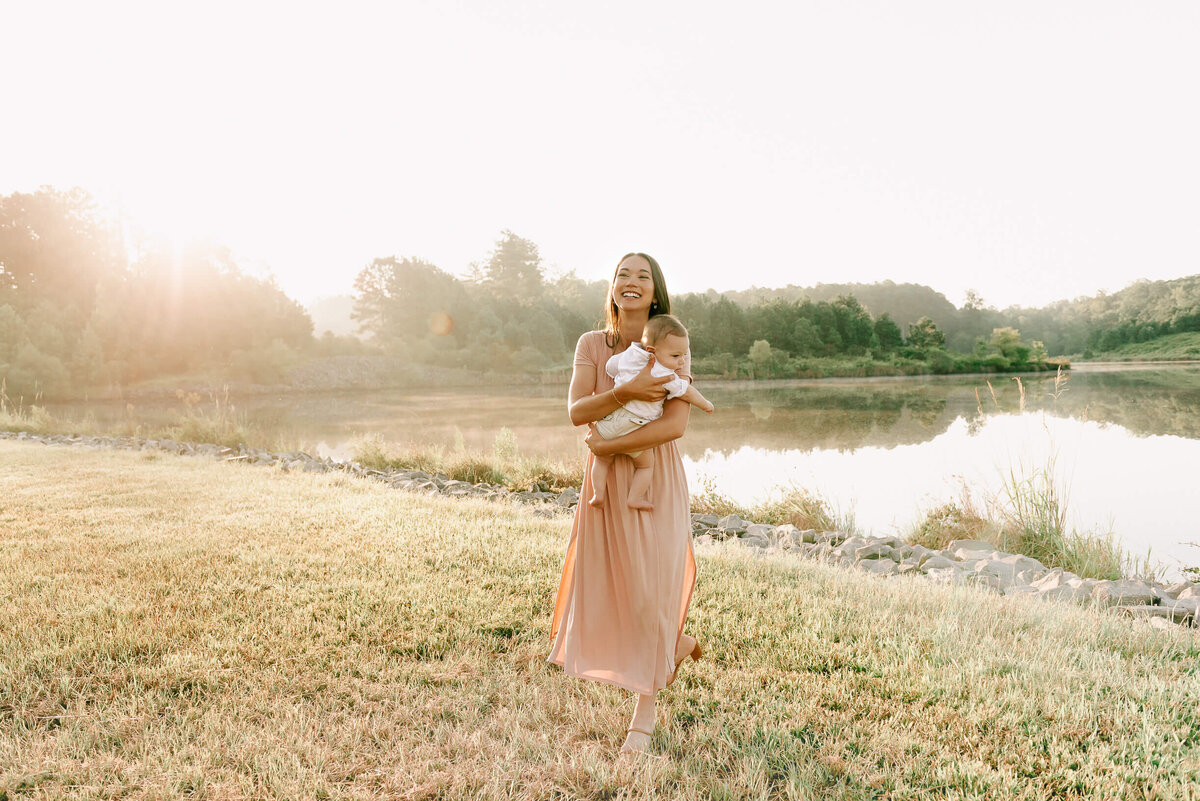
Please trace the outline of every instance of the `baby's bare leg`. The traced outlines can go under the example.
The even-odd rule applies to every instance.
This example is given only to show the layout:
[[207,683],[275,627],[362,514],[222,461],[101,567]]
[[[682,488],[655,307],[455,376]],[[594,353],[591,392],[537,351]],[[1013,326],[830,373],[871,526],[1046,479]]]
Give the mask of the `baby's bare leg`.
[[591,471],[591,481],[593,489],[593,495],[589,502],[591,506],[600,507],[605,503],[605,495],[606,483],[612,461],[611,457],[594,456]]
[[654,450],[650,449],[633,458],[634,472],[630,482],[628,506],[633,509],[652,511],[654,507],[647,497],[653,476],[654,456]]

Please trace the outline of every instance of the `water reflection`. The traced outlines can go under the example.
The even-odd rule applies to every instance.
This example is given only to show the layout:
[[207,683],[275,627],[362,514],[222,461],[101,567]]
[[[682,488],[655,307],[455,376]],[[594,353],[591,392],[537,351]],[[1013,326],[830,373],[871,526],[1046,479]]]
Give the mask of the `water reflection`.
[[[1200,366],[1152,368],[1086,367],[1074,371],[1063,387],[1050,375],[982,378],[978,376],[700,384],[719,409],[716,415],[693,414],[681,447],[696,483],[701,475],[712,475],[723,490],[746,501],[760,496],[767,488],[792,481],[821,492],[845,508],[852,505],[861,525],[879,531],[906,528],[924,508],[957,492],[962,481],[992,490],[1015,458],[1045,458],[1041,443],[1058,448],[1063,469],[1070,468],[1071,505],[1084,529],[1112,525],[1132,549],[1154,544],[1156,555],[1200,562],[1200,550],[1189,555],[1177,543],[1200,539],[1196,485],[1200,469]],[[582,461],[581,431],[568,425],[564,385],[505,388],[489,387],[421,392],[405,390],[237,398],[237,414],[283,443],[319,454],[349,458],[355,436],[378,435],[399,448],[426,445],[488,451],[502,426],[513,432],[522,453]],[[63,417],[90,417],[102,425],[121,425],[130,415],[124,403],[56,405],[50,411]],[[132,417],[151,427],[177,418],[180,402],[135,402]]]
[[747,502],[768,498],[772,487],[795,485],[817,491],[843,512],[852,511],[858,526],[877,533],[906,532],[929,508],[960,496],[965,486],[981,504],[1000,498],[1005,474],[1027,477],[1053,463],[1058,486],[1065,491],[1069,523],[1083,531],[1116,532],[1127,550],[1134,554],[1151,553],[1177,576],[1178,566],[1200,564],[1200,552],[1182,543],[1200,541],[1200,493],[1195,492],[1200,454],[1200,440],[1171,436],[1138,436],[1120,426],[1031,412],[993,415],[971,422],[961,416],[928,442],[889,446],[865,446],[853,451],[821,448],[769,449],[747,446],[724,452],[711,450],[684,456],[694,492],[710,479],[725,493]]

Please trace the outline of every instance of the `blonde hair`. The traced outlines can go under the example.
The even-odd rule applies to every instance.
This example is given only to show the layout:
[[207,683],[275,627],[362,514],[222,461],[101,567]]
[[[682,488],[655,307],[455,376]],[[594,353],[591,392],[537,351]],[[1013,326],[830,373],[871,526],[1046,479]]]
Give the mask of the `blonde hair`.
[[688,332],[679,319],[669,314],[659,314],[650,318],[644,326],[642,340],[643,344],[653,346],[658,344],[665,336],[674,334],[683,337],[688,337]]

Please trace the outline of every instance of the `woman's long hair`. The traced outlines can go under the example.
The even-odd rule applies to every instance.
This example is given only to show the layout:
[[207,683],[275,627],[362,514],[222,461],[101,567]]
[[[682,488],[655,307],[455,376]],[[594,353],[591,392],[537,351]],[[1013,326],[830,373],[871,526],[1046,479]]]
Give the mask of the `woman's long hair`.
[[645,259],[649,263],[653,284],[653,300],[649,314],[650,318],[659,314],[669,314],[671,310],[670,301],[662,271],[657,261],[646,253],[632,252],[621,257],[614,271],[607,294],[605,309],[604,328],[606,345],[614,349],[620,342],[620,310],[613,298],[613,291],[620,266],[626,259],[635,256]]

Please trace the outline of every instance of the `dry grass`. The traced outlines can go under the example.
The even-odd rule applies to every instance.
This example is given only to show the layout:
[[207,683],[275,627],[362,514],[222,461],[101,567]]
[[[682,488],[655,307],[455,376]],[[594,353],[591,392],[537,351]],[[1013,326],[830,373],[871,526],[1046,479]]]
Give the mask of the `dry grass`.
[[498,484],[516,491],[534,489],[559,492],[570,487],[579,488],[583,468],[582,464],[571,465],[543,457],[521,455],[510,430],[502,428],[490,453],[473,452],[460,447],[452,449],[437,446],[409,447],[404,450],[394,450],[378,435],[361,436],[354,445],[354,460],[366,467],[382,470],[390,469],[415,470],[442,474],[456,480],[478,483]]
[[833,530],[849,533],[857,533],[853,515],[841,514],[834,510],[828,501],[815,492],[795,486],[777,488],[775,494],[768,500],[750,504],[744,504],[717,490],[715,483],[709,478],[703,482],[703,490],[690,499],[691,511],[695,513],[709,513],[721,516],[736,514],[744,520],[773,525],[791,524],[800,529]]
[[0,443],[0,798],[809,799],[892,799],[1195,798],[1200,732],[1200,651],[1193,630],[1160,632],[1094,611],[907,581],[880,581],[817,564],[757,558],[723,546],[704,551],[688,630],[707,642],[708,653],[662,695],[652,750],[666,758],[623,764],[614,760],[631,707],[629,696],[610,687],[573,680],[545,663],[550,608],[570,524],[516,506],[404,494],[342,475],[298,474],[167,456]]

